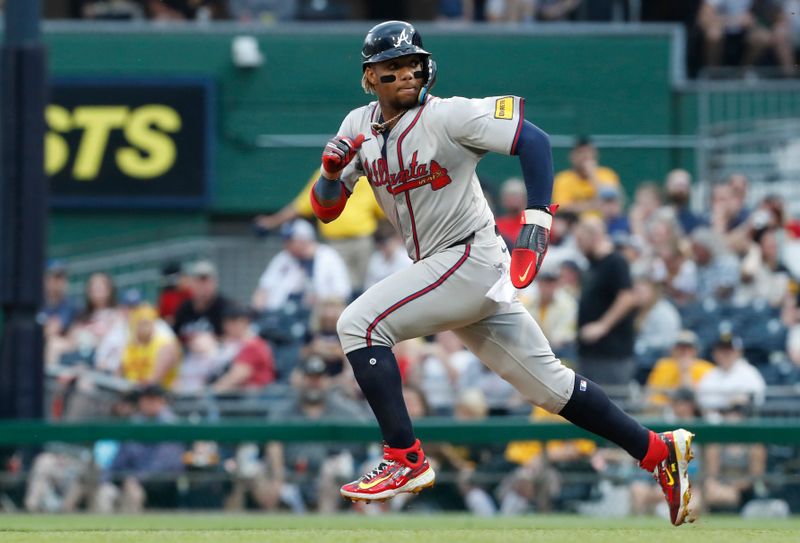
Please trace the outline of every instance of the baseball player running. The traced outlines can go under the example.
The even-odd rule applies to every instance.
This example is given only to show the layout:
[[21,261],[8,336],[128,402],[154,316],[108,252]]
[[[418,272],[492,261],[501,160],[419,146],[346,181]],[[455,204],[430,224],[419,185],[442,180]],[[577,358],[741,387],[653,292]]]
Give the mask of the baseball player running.
[[[342,496],[354,500],[384,500],[404,492],[417,492],[434,484],[435,475],[415,434],[401,393],[401,377],[391,347],[400,341],[450,329],[488,366],[518,389],[527,400],[621,446],[658,480],[668,502],[674,526],[687,521],[690,490],[687,469],[691,456],[691,433],[683,429],[657,434],[645,428],[611,402],[600,386],[560,364],[537,323],[515,297],[515,288],[527,287],[536,275],[546,254],[554,206],[549,206],[553,184],[552,156],[548,136],[523,117],[524,99],[512,95],[473,99],[459,97],[441,98],[430,95],[436,76],[436,65],[415,28],[407,22],[391,21],[376,25],[367,34],[362,48],[363,88],[378,99],[349,113],[323,151],[321,175],[310,194],[315,214],[323,221],[332,221],[342,212],[358,178],[366,176],[384,213],[403,238],[414,264],[371,287],[345,310],[338,322],[338,333],[358,383],[378,421],[384,440],[384,460],[373,470],[341,488]],[[474,169],[487,151],[518,156],[528,193],[528,203],[517,245],[510,256],[496,229],[494,218],[483,195]]]

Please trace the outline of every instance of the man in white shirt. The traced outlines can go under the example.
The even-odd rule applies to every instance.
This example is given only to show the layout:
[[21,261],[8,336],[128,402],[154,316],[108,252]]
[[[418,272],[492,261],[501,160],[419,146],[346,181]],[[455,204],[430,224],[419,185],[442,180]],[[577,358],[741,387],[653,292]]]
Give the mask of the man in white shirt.
[[309,307],[320,297],[332,297],[348,300],[352,294],[348,271],[344,262],[338,253],[330,247],[317,242],[314,228],[301,218],[284,225],[280,231],[285,241],[284,249],[273,258],[262,275],[252,298],[252,306],[259,311],[277,310],[292,298]]
[[717,412],[725,410],[737,405],[759,404],[763,402],[766,387],[766,383],[757,369],[750,364],[742,355],[742,344],[741,339],[729,333],[723,333],[715,344],[712,353],[712,359],[716,366],[703,377],[698,386],[697,396],[700,406],[704,412]]

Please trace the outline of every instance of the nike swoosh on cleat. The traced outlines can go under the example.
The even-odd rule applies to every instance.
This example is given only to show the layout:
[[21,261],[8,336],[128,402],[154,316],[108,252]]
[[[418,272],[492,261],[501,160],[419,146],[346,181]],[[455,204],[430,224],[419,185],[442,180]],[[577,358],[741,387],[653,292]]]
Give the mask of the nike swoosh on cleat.
[[382,478],[371,481],[369,483],[359,482],[359,488],[364,490],[369,489],[386,480],[390,478],[391,474]]

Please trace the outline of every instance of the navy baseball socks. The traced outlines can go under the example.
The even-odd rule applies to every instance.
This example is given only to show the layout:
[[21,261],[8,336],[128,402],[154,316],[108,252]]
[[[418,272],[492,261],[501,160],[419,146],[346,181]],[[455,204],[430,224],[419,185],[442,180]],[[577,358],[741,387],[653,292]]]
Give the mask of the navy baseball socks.
[[411,422],[403,396],[401,376],[395,356],[389,347],[381,346],[374,346],[351,351],[347,356],[362,392],[373,411],[380,427],[385,444],[392,449],[407,450],[408,459],[412,464],[417,462],[418,442],[415,438]]
[[576,373],[573,394],[559,414],[568,421],[584,429],[611,441],[618,445],[639,461],[639,465],[651,473],[669,454],[667,446],[656,433],[647,429],[613,403],[599,385]]
[[376,416],[384,438],[383,460],[372,470],[355,480],[341,487],[340,492],[342,496],[355,502],[385,501],[400,493],[417,493],[432,486],[435,481],[435,473],[424,454],[419,440],[415,439],[410,419],[402,393],[402,382],[397,362],[390,348],[381,346],[362,348],[347,354],[358,384]]

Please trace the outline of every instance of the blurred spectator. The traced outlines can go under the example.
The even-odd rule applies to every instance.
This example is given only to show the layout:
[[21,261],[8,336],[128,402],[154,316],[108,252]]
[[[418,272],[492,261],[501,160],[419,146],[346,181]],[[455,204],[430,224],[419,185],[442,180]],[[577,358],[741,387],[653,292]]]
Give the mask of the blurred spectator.
[[679,223],[684,233],[689,234],[696,228],[706,224],[702,218],[691,211],[689,204],[690,203],[692,178],[690,173],[682,169],[674,169],[667,174],[665,182],[665,192],[666,204],[672,208]]
[[545,21],[566,21],[574,18],[581,4],[582,0],[538,0],[537,13],[539,19]]
[[82,447],[55,444],[50,446],[48,450],[37,455],[28,476],[27,487],[24,499],[25,510],[30,513],[68,513],[75,512],[87,493],[91,470],[91,452]]
[[578,305],[575,298],[559,285],[559,270],[545,261],[534,284],[523,292],[520,297],[523,304],[539,324],[556,356],[560,358],[574,358],[577,327],[577,319]]
[[[369,258],[374,248],[372,237],[375,233],[380,219],[385,217],[376,200],[370,184],[366,177],[361,177],[357,182],[344,210],[336,220],[326,223],[317,220],[317,226],[324,241],[339,253],[346,264],[352,288],[359,289],[363,286]],[[271,230],[302,217],[313,220],[314,216],[310,201],[310,192],[319,175],[319,170],[315,170],[302,192],[290,203],[274,215],[261,215],[255,218],[255,225],[260,229]]]
[[265,24],[269,24],[279,21],[288,21],[296,18],[298,9],[297,0],[228,0],[228,11],[231,18],[241,22],[257,22]]
[[[747,70],[756,64],[767,49],[772,49],[784,75],[791,78],[796,72],[794,49],[791,32],[791,22],[783,8],[784,3],[773,0],[705,0],[700,10],[698,22],[705,36],[706,60],[707,65],[714,67],[723,63],[740,64]],[[730,50],[736,51],[743,48],[742,58],[731,58]]]
[[598,217],[585,217],[576,227],[575,234],[578,246],[590,262],[590,268],[584,278],[578,309],[578,358],[582,375],[600,384],[628,384],[633,377],[634,367],[633,353],[634,341],[634,310],[636,302],[628,264],[620,254],[614,251],[614,247],[606,232],[604,223]]
[[[698,271],[696,263],[689,256],[690,250],[687,241],[674,238],[656,245],[655,259],[653,263],[652,276],[660,279],[664,286],[667,297],[680,307],[692,300],[698,288]],[[661,223],[656,222],[654,226]]]
[[496,223],[501,235],[509,249],[513,249],[522,226],[521,217],[521,213],[525,210],[527,203],[527,192],[524,182],[518,178],[509,178],[501,184],[500,195],[500,202],[505,214],[501,216],[496,217]]
[[352,292],[347,269],[344,262],[337,252],[329,246],[318,243],[312,226],[301,218],[284,225],[281,231],[284,241],[284,249],[273,258],[260,278],[258,286],[252,297],[252,306],[259,311],[279,310],[288,300],[293,300],[307,307],[311,307],[316,300],[327,297],[334,297],[349,300]]
[[534,19],[536,4],[537,0],[487,0],[485,12],[487,20],[491,22],[532,22]]
[[454,403],[462,388],[463,380],[468,368],[477,362],[475,355],[468,351],[455,333],[451,331],[444,331],[436,334],[434,342],[425,345],[420,363],[415,366],[409,376],[409,382],[416,385],[424,392],[426,401],[433,416],[452,416],[454,407]]
[[[141,513],[148,499],[169,494],[175,494],[175,475],[183,471],[183,455],[185,448],[183,444],[172,442],[154,443],[141,443],[128,441],[121,444],[109,466],[101,472],[102,483],[95,496],[95,511],[103,513],[118,511],[129,513]],[[165,391],[157,385],[149,385],[138,393],[137,411],[130,420],[140,423],[171,423],[177,419],[169,407]],[[115,478],[122,476],[119,486],[115,483]]]
[[599,190],[599,207],[601,215],[605,221],[608,234],[613,237],[620,234],[626,234],[630,233],[630,226],[628,218],[624,213],[624,203],[620,187],[604,186]]
[[45,275],[44,290],[44,305],[39,314],[39,322],[44,326],[44,335],[46,340],[52,337],[63,336],[68,332],[76,315],[77,310],[67,295],[68,285],[68,277],[66,265],[62,261],[53,260],[48,263]]
[[156,328],[156,323],[158,315],[155,309],[147,304],[143,304],[130,313],[129,324],[131,331],[128,342],[123,352],[120,367],[120,374],[127,380],[137,384],[158,384],[168,389],[172,386],[177,376],[181,358],[180,347],[173,334],[159,334]]
[[344,300],[336,298],[327,298],[319,300],[315,305],[310,324],[310,334],[302,352],[304,358],[312,356],[318,357],[325,362],[327,375],[331,377],[340,376],[349,367],[337,333],[336,325],[346,305]]
[[201,331],[191,335],[189,339],[184,346],[184,354],[179,373],[172,390],[183,395],[192,394],[202,394],[206,392],[207,386],[213,379],[223,373],[231,360],[224,355],[233,353],[227,353],[222,349],[219,337],[215,336],[213,332],[207,331]]
[[796,368],[796,373],[800,368],[800,285],[795,281],[790,282],[789,295],[785,298],[782,309],[782,320],[784,324],[788,329],[786,348],[789,358]]
[[[630,228],[632,233],[643,239],[648,239],[652,236],[651,229],[651,225],[662,203],[660,186],[652,181],[646,181],[638,184],[634,196],[634,200],[629,212]],[[656,248],[658,242],[652,245]]]
[[[751,499],[765,496],[766,488],[763,479],[767,466],[767,448],[761,444],[709,444],[704,447],[704,478],[703,490],[704,504],[713,511],[736,511]],[[730,405],[722,411],[722,419],[729,424],[736,424],[746,418],[751,404]]]
[[572,234],[574,227],[578,220],[578,215],[572,212],[559,210],[553,217],[552,226],[550,233],[550,242],[547,255],[547,262],[552,265],[558,268],[566,261],[571,261],[580,270],[588,266],[586,259],[577,247],[574,236]]
[[730,295],[739,281],[739,263],[737,257],[726,250],[724,242],[717,234],[707,227],[700,227],[695,229],[691,236],[692,252],[697,269],[697,283],[696,300],[704,300],[710,298],[724,298]]
[[[462,446],[447,443],[438,448],[443,461],[439,471],[446,476],[454,477],[458,491],[467,510],[477,516],[493,516],[497,511],[497,507],[489,492],[490,488],[486,481],[476,477],[476,473],[484,473],[497,470],[498,467],[505,468],[505,463],[502,459],[502,445],[493,444]],[[457,421],[476,421],[486,419],[488,412],[488,405],[480,389],[466,389],[459,393],[455,402],[454,416]]]
[[[781,259],[777,230],[772,228],[758,229],[754,234],[754,239],[741,264],[741,282],[735,295],[735,302],[742,305],[749,305],[758,300],[765,300],[771,307],[780,307],[787,295],[790,281],[790,276]],[[753,215],[755,219],[762,210],[757,210]]]
[[140,0],[79,0],[81,7],[81,14],[84,19],[107,20],[142,20],[145,16],[144,8]]
[[583,273],[581,267],[573,260],[568,259],[561,262],[559,269],[559,285],[571,296],[576,299],[579,299],[581,290],[582,274]]
[[149,18],[153,20],[162,21],[202,20],[206,21],[211,19],[216,14],[217,16],[221,15],[222,8],[221,3],[213,0],[144,0]]
[[86,283],[84,307],[78,315],[66,337],[52,336],[47,344],[48,350],[46,361],[48,365],[58,364],[68,366],[79,364],[92,366],[94,362],[94,352],[101,340],[115,325],[121,317],[116,305],[116,293],[112,278],[107,274],[98,272],[90,275]]
[[[664,298],[661,284],[652,277],[647,275],[642,275],[635,280],[633,290],[638,308],[634,324],[636,335],[634,350],[639,361],[637,367],[649,369],[656,358],[664,355],[673,345],[678,337],[681,327],[681,318],[676,308]],[[651,363],[642,363],[647,360]]]
[[570,211],[576,213],[583,213],[589,211],[596,212],[598,208],[597,196],[601,187],[605,185],[616,187],[620,186],[618,175],[609,168],[599,165],[598,161],[599,157],[597,149],[587,137],[579,137],[570,153],[571,168],[558,173],[555,177],[552,202],[561,206],[561,211]]
[[[95,360],[95,369],[110,374],[118,374],[124,351],[128,344],[131,333],[130,313],[143,303],[141,293],[136,289],[128,289],[123,292],[118,306],[121,317],[110,331],[105,335],[96,349]],[[176,336],[170,325],[160,318],[155,321],[155,333],[162,337],[169,337],[175,340]]]
[[[596,444],[587,438],[573,440],[525,441],[514,441],[509,443],[505,451],[505,459],[519,466],[501,483],[498,493],[501,514],[512,515],[529,512],[533,509],[540,514],[556,509],[565,486],[570,488],[563,494],[570,499],[588,499],[592,487],[583,482],[567,484],[562,477],[562,473],[587,472],[594,472],[590,464],[590,459],[597,449]],[[531,420],[539,422],[566,422],[562,417],[548,412],[536,406],[531,413]]]
[[254,333],[250,317],[250,312],[242,307],[231,305],[223,315],[223,326],[224,334],[222,339],[223,351],[233,352],[227,371],[213,382],[212,389],[217,394],[222,393],[261,389],[274,381],[276,377],[275,362],[271,348],[264,340]]
[[744,202],[747,187],[746,180],[743,176],[736,174],[730,177],[731,181],[715,184],[712,189],[712,197],[709,223],[715,232],[724,236],[745,222],[749,214]]
[[169,262],[161,269],[161,286],[158,298],[158,309],[160,317],[170,325],[174,324],[176,312],[183,303],[191,298],[190,279],[183,271],[179,262]]
[[413,262],[409,257],[401,239],[394,230],[390,223],[382,221],[374,234],[376,249],[369,258],[364,285],[365,290],[394,273],[410,266]]
[[763,402],[766,386],[764,379],[755,367],[750,364],[742,355],[742,344],[741,339],[726,332],[720,335],[712,350],[712,359],[716,367],[707,373],[700,382],[697,389],[700,406],[706,413],[720,412],[737,405],[759,404]]
[[[437,19],[442,20],[462,20],[466,22],[475,20],[475,0],[438,0],[438,10]],[[478,0],[479,4],[483,0]]]
[[175,315],[174,329],[183,344],[187,344],[193,335],[203,332],[210,332],[218,337],[222,335],[222,316],[226,307],[232,303],[218,291],[218,274],[216,266],[212,262],[205,260],[201,260],[191,265],[189,270],[191,297],[180,305]]
[[647,400],[650,405],[659,406],[667,405],[669,398],[667,394],[681,389],[694,391],[705,375],[715,367],[711,362],[698,358],[699,341],[695,333],[689,330],[682,330],[678,335],[671,351],[671,356],[658,360],[647,378],[646,385],[648,396]]
[[[289,506],[293,512],[300,513],[315,505],[318,512],[331,513],[338,509],[342,501],[338,487],[354,475],[353,456],[349,447],[341,443],[330,444],[321,442],[291,443],[270,442],[267,446],[267,459],[270,476],[267,481],[260,505],[268,509],[274,509],[281,502]],[[359,421],[366,420],[366,413],[362,406],[344,397],[333,389],[323,361],[317,357],[311,357],[303,362],[293,399],[285,406],[272,412],[269,418],[274,421],[291,422],[322,420]]]

